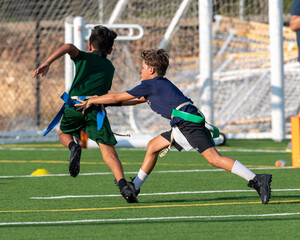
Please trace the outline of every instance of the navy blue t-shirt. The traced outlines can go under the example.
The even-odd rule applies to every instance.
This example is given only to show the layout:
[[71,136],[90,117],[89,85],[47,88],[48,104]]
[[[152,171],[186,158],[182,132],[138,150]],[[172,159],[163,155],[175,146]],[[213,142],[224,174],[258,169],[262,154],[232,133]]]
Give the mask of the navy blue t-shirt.
[[[145,97],[146,100],[151,109],[165,118],[171,119],[172,110],[181,104],[185,102],[189,102],[193,103],[190,99],[183,94],[173,83],[166,78],[162,77],[157,77],[152,79],[142,81],[141,84],[126,92],[131,95],[137,98]],[[179,110],[190,113],[198,110],[192,105],[185,105]],[[170,122],[171,126],[174,126],[174,124],[182,120],[181,118],[175,117]]]
[[[291,15],[293,15],[300,16],[300,0],[294,0],[294,1],[290,10]],[[298,61],[300,61],[300,30],[298,30],[296,31],[297,37],[298,53]]]

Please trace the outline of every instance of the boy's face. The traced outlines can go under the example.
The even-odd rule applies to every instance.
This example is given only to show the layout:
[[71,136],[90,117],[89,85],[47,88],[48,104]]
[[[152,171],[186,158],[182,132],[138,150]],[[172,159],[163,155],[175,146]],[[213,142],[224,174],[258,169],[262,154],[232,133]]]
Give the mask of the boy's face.
[[143,59],[142,65],[141,76],[142,80],[152,79],[153,77],[154,68],[152,67],[150,67],[146,65],[144,60]]

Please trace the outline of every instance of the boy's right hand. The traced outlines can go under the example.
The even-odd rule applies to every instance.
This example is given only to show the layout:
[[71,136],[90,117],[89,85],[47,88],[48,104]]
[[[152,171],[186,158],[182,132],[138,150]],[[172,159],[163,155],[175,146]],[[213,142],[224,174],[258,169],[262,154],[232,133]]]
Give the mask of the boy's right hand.
[[35,70],[32,76],[33,78],[37,76],[37,75],[41,75],[41,77],[45,76],[47,73],[50,67],[50,64],[47,62],[45,62]]

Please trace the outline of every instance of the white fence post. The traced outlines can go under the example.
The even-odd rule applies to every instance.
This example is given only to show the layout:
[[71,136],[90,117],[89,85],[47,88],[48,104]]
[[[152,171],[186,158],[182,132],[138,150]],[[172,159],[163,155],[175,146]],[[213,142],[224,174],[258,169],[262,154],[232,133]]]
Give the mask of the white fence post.
[[[81,31],[85,31],[84,25],[85,25],[84,19],[81,17],[68,17],[65,22],[65,43],[73,43],[78,49],[83,50],[84,50],[84,35]],[[72,84],[74,76],[75,69],[71,59],[69,55],[65,55],[65,91],[68,93]]]
[[[68,92],[69,92],[73,79],[74,75],[74,68],[72,62],[69,55],[65,55],[65,91]],[[65,21],[65,43],[73,43],[73,20],[74,18],[70,16],[71,17],[67,17]]]
[[201,110],[204,114],[208,122],[213,123],[214,119],[213,112],[213,66],[212,41],[212,0],[199,0],[199,32],[200,66],[200,71],[201,93],[201,102],[200,106]]
[[85,33],[84,35],[85,27],[85,22],[83,18],[84,17],[78,16],[74,18],[74,45],[79,49],[83,51],[84,49],[84,40]]
[[271,74],[271,89],[272,97],[271,95],[272,109],[272,139],[276,141],[280,141],[285,139],[285,126],[284,93],[284,81],[283,58],[283,34],[282,30],[283,26],[283,4],[282,0],[269,0],[269,11],[270,45]]

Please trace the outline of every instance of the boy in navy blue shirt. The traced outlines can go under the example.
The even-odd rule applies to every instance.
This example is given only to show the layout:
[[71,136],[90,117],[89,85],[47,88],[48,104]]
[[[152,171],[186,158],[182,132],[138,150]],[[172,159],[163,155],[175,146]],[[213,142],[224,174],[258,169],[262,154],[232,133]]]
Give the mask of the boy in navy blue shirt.
[[193,104],[192,100],[187,97],[170,81],[164,77],[169,64],[169,57],[166,51],[162,49],[154,50],[153,49],[143,51],[141,56],[143,61],[142,64],[141,76],[142,80],[141,84],[128,91],[119,93],[111,93],[90,99],[82,102],[76,106],[82,106],[77,110],[82,110],[83,114],[86,109],[94,105],[100,104],[125,106],[126,105],[132,105],[147,102],[152,110],[170,120],[171,130],[165,132],[149,141],[144,161],[136,177],[128,184],[137,196],[139,194],[141,186],[145,181],[155,166],[160,151],[166,148],[169,149],[171,145],[180,151],[181,149],[189,150],[193,148],[197,150],[211,165],[234,173],[248,181],[248,186],[256,189],[262,200],[263,205],[269,202],[271,191],[270,183],[272,179],[272,175],[266,174],[255,174],[241,163],[238,161],[221,155],[216,149],[210,133],[205,127],[205,120],[203,115]]

